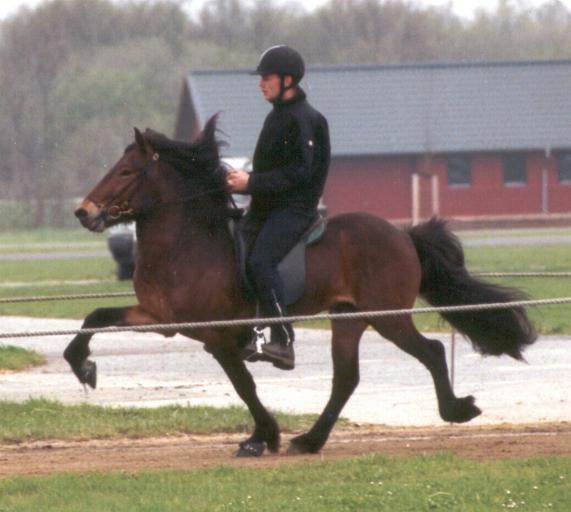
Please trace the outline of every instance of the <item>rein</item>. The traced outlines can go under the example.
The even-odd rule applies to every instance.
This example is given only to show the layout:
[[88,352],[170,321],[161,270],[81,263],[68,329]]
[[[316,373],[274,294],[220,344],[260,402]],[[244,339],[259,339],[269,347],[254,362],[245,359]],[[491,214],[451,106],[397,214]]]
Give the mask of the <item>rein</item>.
[[[148,209],[156,209],[175,204],[179,204],[188,202],[196,198],[201,197],[212,194],[222,191],[227,191],[226,187],[215,187],[217,188],[210,189],[185,196],[174,200],[162,202],[152,206],[152,207]],[[234,206],[236,207],[234,200],[230,194],[230,199]]]

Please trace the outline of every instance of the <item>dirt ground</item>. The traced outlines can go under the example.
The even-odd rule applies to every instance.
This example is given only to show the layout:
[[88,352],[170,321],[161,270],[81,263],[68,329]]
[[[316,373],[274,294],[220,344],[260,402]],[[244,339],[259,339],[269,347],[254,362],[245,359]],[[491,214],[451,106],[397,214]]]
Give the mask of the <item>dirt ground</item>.
[[470,427],[464,426],[448,426],[432,428],[398,428],[366,425],[347,428],[334,433],[321,453],[314,455],[287,455],[287,443],[291,435],[282,435],[282,449],[279,455],[268,454],[256,459],[239,459],[233,456],[238,444],[246,436],[234,434],[223,434],[207,436],[185,436],[139,439],[108,439],[71,442],[58,440],[15,444],[0,444],[0,478],[22,475],[46,475],[59,473],[118,472],[133,472],[143,470],[191,470],[226,464],[242,467],[272,467],[276,465],[339,459],[374,454],[403,457],[445,451],[476,460],[541,457],[555,455],[571,457],[571,422],[518,425],[503,425]]

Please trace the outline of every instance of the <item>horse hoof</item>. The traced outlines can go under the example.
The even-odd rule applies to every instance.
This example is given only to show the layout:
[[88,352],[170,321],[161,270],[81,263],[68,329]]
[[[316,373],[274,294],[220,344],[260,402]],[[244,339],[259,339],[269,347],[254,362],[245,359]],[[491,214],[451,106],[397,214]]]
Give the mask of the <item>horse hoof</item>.
[[307,436],[302,434],[290,440],[290,444],[288,448],[287,453],[291,455],[312,454],[318,453],[322,447],[317,445],[315,442],[311,442]]
[[89,360],[85,360],[79,367],[72,367],[74,373],[78,379],[80,383],[84,385],[89,385],[93,389],[95,389],[97,384],[97,370],[95,362]]
[[95,389],[97,384],[97,372],[96,363],[87,359],[83,364],[81,369],[83,374],[84,383],[88,385],[93,389]]
[[266,447],[264,442],[246,441],[240,443],[239,448],[236,453],[236,457],[260,457],[264,452]]
[[291,442],[287,450],[287,454],[290,455],[299,455],[308,453],[308,451],[302,446]]
[[450,411],[445,411],[442,415],[442,417],[445,421],[457,423],[464,423],[470,421],[481,414],[482,412],[475,404],[475,398],[471,395],[456,400]]

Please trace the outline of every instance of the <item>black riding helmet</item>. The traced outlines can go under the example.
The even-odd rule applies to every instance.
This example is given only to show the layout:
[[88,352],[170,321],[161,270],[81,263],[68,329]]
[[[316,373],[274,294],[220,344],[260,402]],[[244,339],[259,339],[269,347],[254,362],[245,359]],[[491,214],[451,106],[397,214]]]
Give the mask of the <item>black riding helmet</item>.
[[269,74],[276,74],[282,77],[288,75],[293,76],[294,86],[298,84],[304,76],[305,68],[304,60],[298,52],[292,48],[285,45],[277,45],[269,48],[261,55],[256,70],[252,74],[262,75]]

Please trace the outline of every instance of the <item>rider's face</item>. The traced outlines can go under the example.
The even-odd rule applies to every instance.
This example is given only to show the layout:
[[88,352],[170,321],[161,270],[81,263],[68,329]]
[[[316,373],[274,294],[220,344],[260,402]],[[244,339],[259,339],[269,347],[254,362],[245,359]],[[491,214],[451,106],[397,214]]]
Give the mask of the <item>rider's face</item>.
[[[280,76],[276,74],[265,74],[261,76],[259,83],[260,88],[264,97],[267,101],[272,102],[278,99],[280,95]],[[292,80],[291,76],[286,76],[284,80],[284,84],[286,87],[290,85]]]

